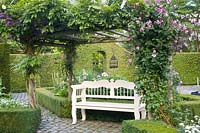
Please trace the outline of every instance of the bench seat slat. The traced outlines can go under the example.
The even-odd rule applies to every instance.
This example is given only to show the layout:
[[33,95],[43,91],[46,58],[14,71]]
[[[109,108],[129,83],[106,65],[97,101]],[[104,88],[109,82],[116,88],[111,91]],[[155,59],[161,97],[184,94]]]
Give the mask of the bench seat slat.
[[[76,107],[81,106],[79,107],[83,106],[87,107],[86,106],[90,107],[88,106],[99,107],[106,107],[117,108],[121,108],[125,109],[125,108],[134,110],[135,109],[135,105],[134,104],[124,103],[117,103],[103,102],[92,102],[89,101],[85,102],[78,102],[76,103]],[[141,103],[141,108],[145,107],[144,106],[143,107]]]
[[112,96],[102,95],[87,95],[84,97],[89,98],[106,98],[113,99],[111,98],[116,99],[125,99],[130,100],[128,99],[132,100],[130,99],[134,100],[136,98],[132,96],[114,96],[110,97]]

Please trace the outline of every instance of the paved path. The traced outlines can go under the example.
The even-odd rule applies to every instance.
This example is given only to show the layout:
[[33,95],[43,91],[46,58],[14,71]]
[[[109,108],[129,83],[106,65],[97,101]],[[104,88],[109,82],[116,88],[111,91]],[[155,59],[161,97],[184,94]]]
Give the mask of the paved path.
[[198,91],[200,91],[200,85],[196,86],[198,85],[193,85],[189,86],[179,86],[177,87],[177,91],[182,94],[191,94],[191,92]]
[[[72,125],[71,122],[72,124],[72,119],[66,118],[60,118],[54,114],[53,114],[46,109],[42,107],[41,106],[42,114],[42,120],[39,129],[37,133],[120,133],[121,131],[121,123],[106,122],[96,121],[84,121],[84,122],[79,120],[77,123],[78,124]],[[23,102],[27,103],[28,99],[26,93],[13,93],[12,96],[15,99],[21,102]]]

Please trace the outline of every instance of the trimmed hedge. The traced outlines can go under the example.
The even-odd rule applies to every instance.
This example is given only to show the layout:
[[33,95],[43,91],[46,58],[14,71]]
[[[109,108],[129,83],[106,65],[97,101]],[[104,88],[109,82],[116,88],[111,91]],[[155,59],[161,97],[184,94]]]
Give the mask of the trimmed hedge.
[[[94,52],[103,51],[105,51],[106,57],[106,63],[105,71],[109,73],[123,77],[124,77],[128,80],[133,81],[134,79],[134,65],[132,65],[127,68],[128,62],[127,64],[127,60],[130,55],[126,50],[117,45],[113,44],[94,44],[92,45],[81,45],[77,49],[77,53],[75,65],[75,73],[80,73],[84,69],[90,71],[92,71],[93,63],[92,64],[93,54]],[[199,77],[200,79],[200,53],[180,53],[173,57],[173,64],[175,68],[179,74],[184,85],[185,84],[196,84],[196,78]],[[37,87],[48,87],[52,86],[52,73],[55,72],[60,72],[61,74],[61,68],[62,56],[59,54],[47,54],[43,55],[45,59],[43,63],[42,67],[40,71],[41,78],[37,80],[36,85],[37,83]],[[19,92],[26,91],[24,78],[22,74],[18,72],[14,72],[12,69],[11,74],[11,88],[13,92]],[[115,52],[115,56],[116,56],[119,62],[119,68],[111,69],[109,67],[109,62],[110,58],[112,55],[112,48],[114,48]],[[23,55],[19,54],[12,54],[10,58],[11,62],[11,64],[16,64],[19,57]],[[90,51],[92,52],[87,52]]]
[[185,110],[187,108],[192,112],[192,116],[198,115],[199,117],[200,115],[200,96],[193,95],[187,94],[181,94],[180,96],[184,101],[179,102],[179,104],[182,110]]
[[38,104],[39,104],[45,107],[60,117],[66,117],[71,118],[71,102],[68,101],[67,98],[61,97],[56,96],[48,90],[47,90],[44,88],[37,88],[36,91],[36,97]]
[[1,39],[0,42],[0,78],[2,78],[4,88],[5,86],[6,88],[6,92],[9,92],[10,88],[10,64],[9,66],[10,61],[9,50],[9,45],[5,43],[1,42]]
[[194,53],[181,53],[175,54],[177,55],[173,57],[173,64],[175,68],[179,74],[183,83],[183,84],[187,85],[188,83],[188,85],[192,84],[196,84],[197,78],[198,76],[200,79],[200,53],[196,53],[198,52]]
[[179,132],[175,129],[171,127],[169,127],[164,123],[161,121],[145,120],[125,120],[124,122],[123,120],[122,127],[122,133],[177,133]]
[[[75,65],[75,73],[82,72],[83,68],[84,69],[87,71],[92,71],[93,69],[93,54],[98,52],[101,51],[105,53],[105,63],[104,71],[110,74],[115,75],[126,78],[128,80],[133,81],[134,79],[134,73],[135,69],[134,65],[130,65],[127,60],[131,57],[130,52],[127,51],[127,50],[120,46],[114,43],[106,43],[102,44],[92,44],[80,45],[77,49],[77,53]],[[110,68],[110,60],[113,54],[112,49],[114,50],[114,54],[118,61],[118,68]]]
[[1,109],[0,112],[0,133],[36,133],[39,127],[41,120],[41,110],[39,109],[19,108],[21,109],[13,109],[5,110]]

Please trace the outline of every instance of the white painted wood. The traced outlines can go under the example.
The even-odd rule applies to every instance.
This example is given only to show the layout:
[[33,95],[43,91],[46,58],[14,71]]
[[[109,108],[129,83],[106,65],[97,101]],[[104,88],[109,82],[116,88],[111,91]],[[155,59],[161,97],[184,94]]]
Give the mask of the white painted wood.
[[[138,95],[135,88],[135,84],[132,82],[130,82],[122,80],[111,81],[105,80],[102,80],[98,81],[85,81],[81,84],[77,85],[73,85],[71,86],[73,90],[72,97],[72,117],[73,121],[72,124],[76,124],[77,120],[77,118],[76,113],[77,109],[81,109],[82,119],[82,120],[86,120],[86,116],[85,109],[102,110],[114,111],[127,112],[133,112],[135,116],[135,119],[145,119],[146,115],[145,104],[141,103],[140,102],[141,96]],[[112,99],[133,100],[133,103],[122,103],[102,102],[93,102],[86,100],[89,99],[87,98]],[[81,102],[80,100],[76,99],[81,99]],[[141,111],[141,115],[140,117],[140,113]]]

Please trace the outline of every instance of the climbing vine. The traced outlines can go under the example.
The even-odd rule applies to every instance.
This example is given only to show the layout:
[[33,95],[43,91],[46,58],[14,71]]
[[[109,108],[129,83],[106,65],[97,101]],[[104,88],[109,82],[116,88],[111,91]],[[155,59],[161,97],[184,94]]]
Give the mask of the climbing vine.
[[163,1],[159,0],[151,1],[152,0],[147,0],[146,3],[136,3],[132,6],[135,14],[131,16],[132,20],[129,26],[130,32],[133,38],[132,44],[134,48],[135,52],[135,64],[137,67],[137,87],[139,91],[143,96],[143,100],[146,104],[146,107],[149,113],[148,114],[149,118],[161,119],[170,124],[173,122],[173,118],[169,113],[173,106],[173,78],[172,63],[171,65],[172,56],[176,50],[181,48],[186,45],[186,41],[181,37],[186,36],[190,33],[188,28],[177,20],[177,15],[175,11],[175,6],[172,5],[170,0]]

